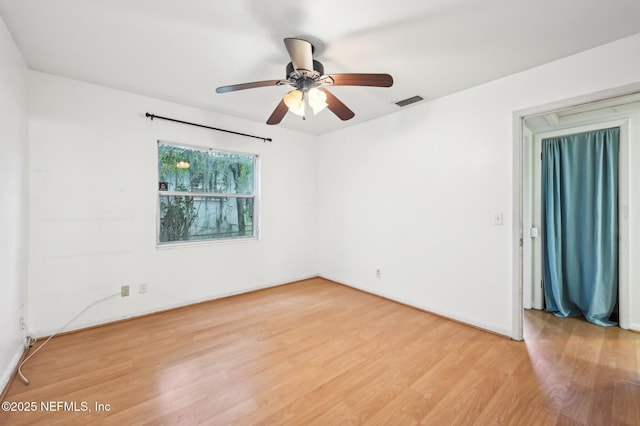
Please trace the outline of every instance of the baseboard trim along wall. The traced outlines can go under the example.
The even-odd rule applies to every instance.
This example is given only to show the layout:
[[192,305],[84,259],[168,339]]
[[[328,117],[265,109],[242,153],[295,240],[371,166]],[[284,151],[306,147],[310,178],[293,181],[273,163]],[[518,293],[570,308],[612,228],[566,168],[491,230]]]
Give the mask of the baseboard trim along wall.
[[[61,335],[120,322],[145,316],[182,308],[201,303],[204,303],[216,300],[243,294],[294,283],[318,277],[316,275],[297,278],[283,283],[270,283],[262,285],[250,287],[241,291],[221,293],[203,298],[190,300],[188,301],[159,307],[151,309],[137,311],[132,314],[125,315],[104,321],[93,321],[83,322],[79,321],[77,325],[72,324],[68,329],[61,330],[57,335]],[[39,330],[32,333],[32,337],[39,339],[45,338],[56,332],[59,328],[50,328],[52,329]]]
[[24,349],[21,345],[16,351],[12,358],[10,363],[2,373],[2,375],[0,378],[0,401],[4,401],[4,397],[7,390],[11,382],[17,371],[18,366],[21,361],[23,356],[25,353]]
[[343,285],[399,303],[414,308],[469,326],[510,339],[512,339],[511,330],[502,328],[494,327],[473,321],[468,318],[463,317],[438,309],[422,305],[393,296],[383,292],[372,291],[372,290],[355,284],[342,281],[326,275],[320,275],[320,277],[334,282]]

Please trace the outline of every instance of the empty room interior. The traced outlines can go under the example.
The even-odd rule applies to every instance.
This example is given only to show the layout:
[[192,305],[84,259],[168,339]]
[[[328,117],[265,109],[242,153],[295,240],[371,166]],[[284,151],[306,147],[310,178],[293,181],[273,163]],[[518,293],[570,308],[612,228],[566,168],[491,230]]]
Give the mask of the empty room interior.
[[0,424],[432,424],[513,424],[640,425],[640,160],[640,3],[635,0],[476,0],[309,2],[286,0],[221,2],[128,0],[0,0],[0,334]]

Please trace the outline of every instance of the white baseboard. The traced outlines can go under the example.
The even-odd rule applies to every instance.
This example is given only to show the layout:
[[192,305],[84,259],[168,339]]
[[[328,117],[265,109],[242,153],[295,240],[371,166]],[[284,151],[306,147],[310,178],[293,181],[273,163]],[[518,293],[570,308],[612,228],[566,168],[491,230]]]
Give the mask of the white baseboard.
[[2,394],[9,383],[12,377],[14,372],[17,367],[24,352],[22,345],[17,348],[15,353],[11,359],[10,363],[4,369],[0,378],[0,394]]
[[[288,284],[318,277],[317,275],[313,275],[290,279],[283,282],[273,282],[247,288],[239,291],[220,293],[201,298],[189,300],[182,302],[154,307],[149,309],[139,310],[129,314],[113,317],[98,321],[89,321],[83,322],[80,317],[77,323],[73,323],[67,328],[59,332],[64,333],[72,331],[77,331],[98,326],[129,319],[179,308],[191,305],[243,294]],[[35,330],[31,333],[32,337],[40,338],[47,337],[56,332],[58,328]]]
[[492,326],[475,321],[468,318],[445,311],[434,307],[418,304],[413,301],[406,300],[384,292],[374,291],[370,289],[325,275],[320,275],[320,277],[357,289],[361,291],[385,298],[396,302],[416,308],[420,310],[459,322],[477,328],[496,334],[504,336],[508,338],[513,338],[509,329]]
[[640,324],[634,323],[633,322],[630,326],[630,330],[638,332],[640,332]]

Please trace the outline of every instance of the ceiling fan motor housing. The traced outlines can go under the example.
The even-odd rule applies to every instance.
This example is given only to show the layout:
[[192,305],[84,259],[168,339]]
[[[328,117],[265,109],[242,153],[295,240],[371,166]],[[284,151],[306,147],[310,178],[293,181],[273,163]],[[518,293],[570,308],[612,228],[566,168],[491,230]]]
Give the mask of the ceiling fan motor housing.
[[[322,64],[318,61],[317,60],[313,60],[313,70],[307,70],[310,71],[314,71],[320,76],[324,75],[324,68]],[[292,63],[293,62],[289,62],[286,67],[286,74],[285,78],[287,79],[291,77],[291,74],[297,71],[294,67]]]

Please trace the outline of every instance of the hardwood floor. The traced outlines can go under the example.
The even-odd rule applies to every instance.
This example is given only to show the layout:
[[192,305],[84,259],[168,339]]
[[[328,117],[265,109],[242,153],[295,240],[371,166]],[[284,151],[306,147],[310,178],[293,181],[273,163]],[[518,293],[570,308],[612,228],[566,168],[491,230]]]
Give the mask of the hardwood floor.
[[[0,412],[0,424],[14,425],[33,424],[186,424],[237,425],[262,424],[324,425],[367,424],[491,425],[495,424],[568,425],[640,425],[640,334],[619,329],[593,326],[580,319],[559,319],[537,310],[525,313],[525,342],[513,341],[321,279],[315,279],[228,298],[57,337],[29,361],[23,371],[32,383],[26,387],[17,377],[8,388],[6,401],[18,403],[36,402],[36,412]],[[77,411],[66,411],[55,402],[77,403]],[[49,404],[61,411],[44,411],[41,404]],[[96,403],[105,404],[102,411],[96,411]]]

